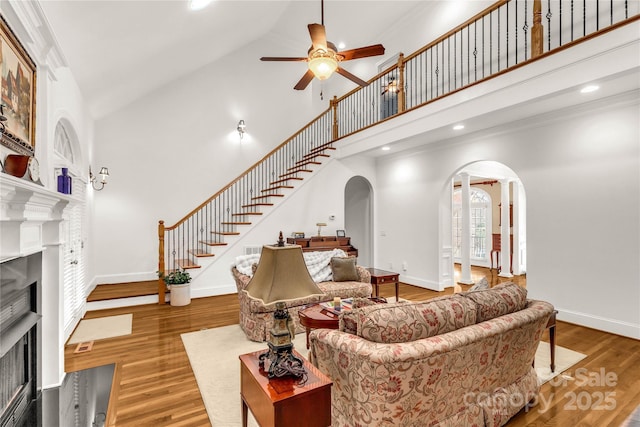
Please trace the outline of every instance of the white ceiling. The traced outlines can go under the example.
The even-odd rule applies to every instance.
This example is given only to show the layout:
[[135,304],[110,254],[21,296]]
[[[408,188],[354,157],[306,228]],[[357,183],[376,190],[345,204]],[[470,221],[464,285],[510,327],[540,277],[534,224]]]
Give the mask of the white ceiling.
[[[268,37],[291,45],[291,51],[282,51],[281,46],[275,46],[273,52],[264,52],[265,56],[304,56],[309,44],[307,24],[321,21],[320,0],[217,0],[201,11],[190,11],[186,0],[40,0],[41,5],[65,58],[94,116],[99,118],[180,77],[188,74],[260,38]],[[354,1],[326,0],[325,5],[325,23],[330,40],[336,43],[347,42],[346,50],[383,41],[377,39],[391,24],[415,9],[429,3],[424,1],[400,1],[360,0]]]

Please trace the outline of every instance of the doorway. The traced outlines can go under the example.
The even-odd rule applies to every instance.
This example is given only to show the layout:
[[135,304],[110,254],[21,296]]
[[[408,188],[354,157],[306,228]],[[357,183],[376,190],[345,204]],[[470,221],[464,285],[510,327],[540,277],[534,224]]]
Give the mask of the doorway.
[[358,249],[358,264],[365,266],[373,266],[373,193],[371,184],[367,179],[361,176],[354,176],[346,183],[344,192],[345,226],[346,235],[351,237],[351,244]]
[[[480,161],[466,165],[455,172],[445,186],[441,199],[441,213],[440,226],[441,240],[440,253],[442,261],[440,275],[441,284],[452,287],[456,282],[466,283],[472,279],[467,276],[471,266],[494,267],[491,271],[504,277],[526,274],[526,198],[523,184],[517,174],[506,165],[492,161]],[[461,189],[464,185],[468,185],[468,213],[469,217],[467,242],[468,254],[462,250],[460,242],[464,239],[461,223],[462,212]],[[509,251],[502,250],[500,242],[509,238]],[[460,265],[461,273],[454,274],[454,263]],[[510,207],[503,213],[503,204]],[[502,268],[498,274],[498,264]]]

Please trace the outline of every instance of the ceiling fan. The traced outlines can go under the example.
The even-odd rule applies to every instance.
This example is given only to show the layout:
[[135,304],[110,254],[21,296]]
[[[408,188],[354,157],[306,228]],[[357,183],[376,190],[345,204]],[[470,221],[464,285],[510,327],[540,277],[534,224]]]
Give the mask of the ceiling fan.
[[322,24],[313,23],[308,25],[309,32],[311,37],[312,45],[309,49],[307,57],[265,57],[259,58],[263,61],[303,61],[308,62],[308,70],[294,87],[297,90],[304,90],[315,76],[322,81],[330,77],[334,71],[361,86],[367,86],[368,83],[339,66],[339,62],[384,54],[385,50],[383,46],[379,44],[343,51],[339,52],[334,44],[328,41],[327,42],[324,24],[324,0],[321,0],[321,20]]

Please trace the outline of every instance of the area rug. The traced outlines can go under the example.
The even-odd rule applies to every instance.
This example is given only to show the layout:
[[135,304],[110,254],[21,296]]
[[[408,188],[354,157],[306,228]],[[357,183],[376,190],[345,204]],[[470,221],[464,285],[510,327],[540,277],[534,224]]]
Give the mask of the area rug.
[[551,372],[550,365],[550,346],[548,342],[541,341],[536,352],[535,361],[534,365],[540,384],[543,384],[549,381],[580,361],[587,357],[586,355],[557,345],[555,346],[555,368],[554,372]]
[[123,315],[112,316],[90,319],[85,319],[81,320],[76,329],[67,343],[68,344],[73,344],[114,337],[128,335],[132,334],[132,314],[125,314]]
[[[246,353],[267,349],[267,344],[254,342],[247,339],[239,325],[222,327],[183,334],[181,336],[211,422],[214,427],[230,427],[241,426],[240,369],[239,355]],[[548,343],[541,342],[536,354],[535,364],[541,383],[548,381],[587,356],[556,345],[556,366],[555,373],[551,374],[549,365],[550,355]],[[306,333],[296,334],[293,347],[304,356],[309,355],[306,346]],[[257,426],[249,410],[248,426]]]
[[[215,427],[230,427],[241,426],[240,369],[239,355],[267,349],[267,343],[249,341],[238,324],[224,327],[203,330],[180,335],[182,340],[197,381],[211,424]],[[306,347],[306,333],[298,333],[294,341],[294,348],[306,358],[308,354]],[[248,426],[255,427],[257,423],[249,411]]]

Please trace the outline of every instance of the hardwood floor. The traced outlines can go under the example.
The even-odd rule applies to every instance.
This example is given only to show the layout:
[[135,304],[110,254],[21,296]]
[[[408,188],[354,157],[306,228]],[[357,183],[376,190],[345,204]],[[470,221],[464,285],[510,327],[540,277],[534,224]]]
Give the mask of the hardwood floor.
[[[194,299],[190,305],[183,307],[156,304],[87,312],[85,319],[128,313],[133,313],[132,335],[96,341],[91,352],[74,354],[75,345],[65,346],[65,371],[70,372],[113,363],[117,365],[107,426],[210,426],[209,420],[180,337],[182,333],[238,323],[239,304],[237,294]],[[556,381],[542,386],[538,405],[526,411],[522,411],[509,422],[508,426],[618,426],[640,403],[640,341],[630,339],[558,321],[557,328],[557,344],[589,355],[569,371],[576,380]],[[411,300],[422,300],[450,293],[453,289],[440,293],[401,283],[399,296]],[[473,268],[472,275],[474,281],[485,275],[492,285],[505,280],[488,270]],[[381,286],[380,294],[387,297],[394,295],[394,286]],[[526,277],[517,277],[515,281],[526,287]],[[237,412],[240,418],[240,407],[228,409]],[[584,372],[578,376],[577,368],[584,368]]]

